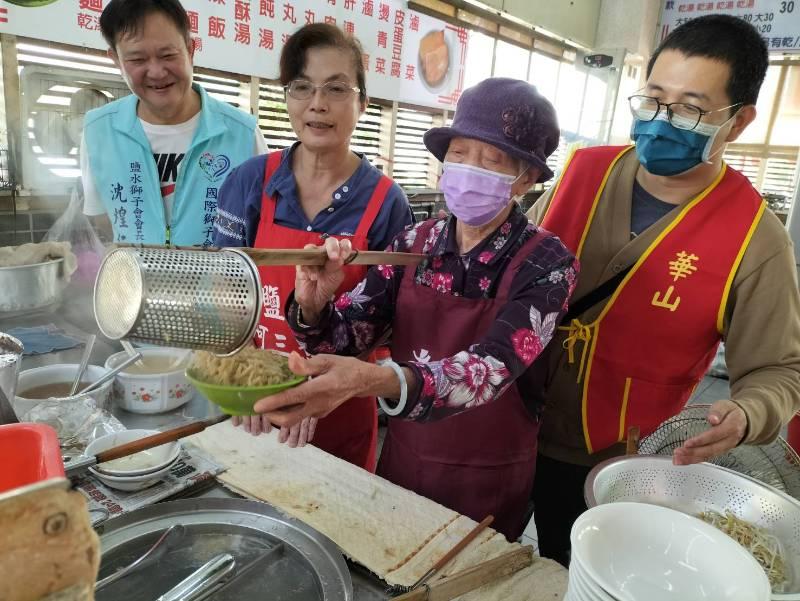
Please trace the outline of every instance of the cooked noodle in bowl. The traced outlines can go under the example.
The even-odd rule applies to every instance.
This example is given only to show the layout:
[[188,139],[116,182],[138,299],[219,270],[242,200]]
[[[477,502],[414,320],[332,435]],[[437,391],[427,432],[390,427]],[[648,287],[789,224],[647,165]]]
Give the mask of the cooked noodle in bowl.
[[253,406],[256,401],[299,384],[306,379],[291,372],[286,357],[274,352],[248,347],[233,355],[222,357],[202,350],[194,353],[191,364],[187,371],[187,378],[211,401],[218,405],[227,413],[233,415],[253,415]]
[[231,386],[245,386],[249,387],[280,384],[296,377],[289,369],[287,358],[274,352],[261,350],[251,347],[247,347],[234,355],[227,357],[221,357],[205,351],[199,351],[194,353],[191,370],[198,378],[208,383]]

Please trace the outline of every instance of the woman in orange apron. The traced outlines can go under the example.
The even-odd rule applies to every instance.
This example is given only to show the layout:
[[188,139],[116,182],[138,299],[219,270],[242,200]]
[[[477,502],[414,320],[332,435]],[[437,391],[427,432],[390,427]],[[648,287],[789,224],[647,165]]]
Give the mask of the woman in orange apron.
[[[384,249],[398,232],[413,221],[407,200],[400,187],[370,164],[365,157],[350,150],[349,140],[367,103],[363,65],[359,43],[334,26],[318,23],[300,28],[285,44],[281,58],[281,80],[286,91],[287,110],[298,140],[291,148],[251,159],[232,172],[220,190],[214,242],[219,246],[252,246],[258,248],[299,248],[323,243],[327,237],[349,240],[354,249]],[[374,470],[377,435],[377,413],[375,397],[357,397],[318,422],[312,418],[281,432],[281,439],[293,446],[309,442],[341,458],[369,470]],[[259,347],[285,353],[301,350],[284,317],[283,309],[295,285],[295,267],[260,267],[264,304],[254,343]],[[366,269],[349,265],[341,290],[350,290],[366,275]],[[271,427],[268,421],[257,418],[244,418],[245,428],[256,434]]]

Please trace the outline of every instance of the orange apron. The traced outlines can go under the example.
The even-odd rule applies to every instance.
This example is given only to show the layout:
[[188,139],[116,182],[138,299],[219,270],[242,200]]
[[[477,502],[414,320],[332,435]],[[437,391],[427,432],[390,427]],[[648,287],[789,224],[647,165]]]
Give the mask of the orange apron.
[[[336,456],[370,471],[375,471],[377,432],[377,405],[374,396],[348,400],[318,423],[312,444]],[[285,319],[283,311],[290,293],[294,290],[296,270],[293,266],[258,267],[263,288],[264,306],[254,341],[258,347],[285,353],[301,350]],[[276,199],[263,193],[261,215],[254,246],[258,248],[302,248],[307,244],[321,245],[326,237],[317,232],[310,232],[280,226],[274,222]],[[392,182],[387,176],[380,178],[354,235],[349,238],[354,249],[368,250],[368,232],[379,212]],[[337,293],[351,290],[366,274],[367,268],[362,266],[346,266],[345,279]],[[269,154],[266,164],[264,180],[264,189],[281,162],[282,151]],[[345,236],[335,236],[341,240]]]

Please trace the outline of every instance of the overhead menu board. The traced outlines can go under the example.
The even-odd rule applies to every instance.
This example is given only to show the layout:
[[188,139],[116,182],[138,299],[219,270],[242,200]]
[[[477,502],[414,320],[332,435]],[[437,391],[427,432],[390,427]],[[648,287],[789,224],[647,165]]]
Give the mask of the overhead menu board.
[[762,36],[770,51],[784,53],[800,53],[800,0],[719,0],[712,2],[690,2],[679,0],[664,0],[660,25],[660,39],[662,40],[675,28],[692,19],[709,14],[720,13],[735,16],[753,25]]
[[[408,9],[403,0],[182,0],[190,18],[195,47],[195,65],[270,79],[277,79],[280,52],[288,36],[306,23],[319,22],[333,23],[357,37],[363,45],[368,92],[373,97],[453,110],[463,87],[468,35],[465,30]],[[99,49],[108,47],[99,32],[99,17],[108,0],[0,0],[0,32]]]

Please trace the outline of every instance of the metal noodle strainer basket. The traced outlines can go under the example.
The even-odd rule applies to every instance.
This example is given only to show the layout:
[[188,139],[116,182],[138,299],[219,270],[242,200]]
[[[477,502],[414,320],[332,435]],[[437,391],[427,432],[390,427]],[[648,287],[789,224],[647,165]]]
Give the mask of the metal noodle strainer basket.
[[[800,457],[783,438],[778,437],[774,442],[762,445],[754,445],[742,444],[721,455],[711,458],[709,462],[749,476],[776,488],[800,501]],[[642,440],[638,448],[638,453],[644,455],[665,455],[672,456],[674,450],[683,445],[685,441],[707,431],[710,427],[707,416],[710,405],[690,405],[663,423],[651,434]]]
[[695,516],[708,510],[724,514],[727,509],[739,518],[764,529],[779,540],[786,565],[787,582],[784,593],[773,593],[772,600],[800,600],[800,502],[784,493],[747,476],[725,468],[707,463],[684,466],[673,466],[671,457],[632,455],[607,460],[594,467],[587,478],[584,490],[587,506],[592,507],[600,504],[618,502],[640,502],[664,506]]
[[151,344],[205,350],[221,354],[234,354],[252,339],[261,310],[262,297],[260,280],[257,267],[248,255],[237,249],[224,249],[214,252],[203,250],[183,250],[125,247],[113,250],[106,256],[99,270],[94,291],[94,312],[100,331],[111,340],[126,339]]

